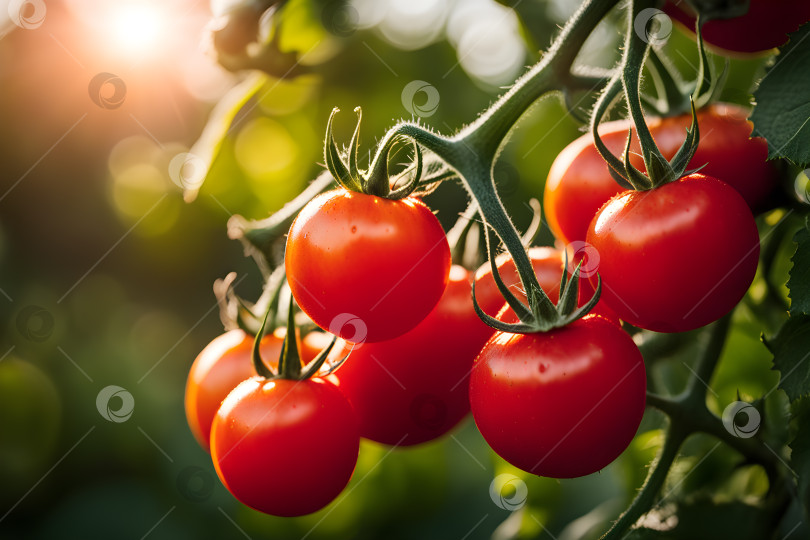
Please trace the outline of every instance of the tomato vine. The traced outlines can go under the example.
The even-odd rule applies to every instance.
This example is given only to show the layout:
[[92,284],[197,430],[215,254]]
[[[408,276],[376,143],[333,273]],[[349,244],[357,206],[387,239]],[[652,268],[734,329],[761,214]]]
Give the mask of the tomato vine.
[[[477,316],[499,331],[478,357],[491,360],[488,349],[506,333],[552,335],[558,329],[581,327],[575,323],[599,303],[603,283],[597,274],[592,296],[579,306],[579,289],[585,290],[581,258],[574,260],[575,271],[568,273],[568,260],[564,258],[558,300],[553,302],[539,280],[523,238],[508,215],[495,185],[494,170],[509,134],[532,105],[545,96],[560,93],[567,100],[573,92],[600,89],[589,124],[595,148],[605,160],[609,173],[621,188],[656,195],[685,186],[687,180],[712,184],[735,200],[726,204],[740,211],[734,229],[743,237],[730,259],[745,259],[751,275],[739,279],[728,306],[723,304],[705,320],[682,326],[658,326],[623,316],[637,327],[632,330],[647,365],[652,365],[674,349],[696,339],[704,342],[685,389],[671,396],[652,387],[646,394],[646,405],[663,413],[667,421],[662,447],[636,497],[602,538],[620,539],[653,508],[684,443],[697,432],[709,435],[764,469],[769,481],[770,513],[781,517],[793,496],[790,466],[761,438],[738,438],[707,405],[707,391],[726,343],[739,296],[749,288],[758,259],[759,239],[752,214],[742,197],[725,185],[687,170],[701,143],[697,109],[714,100],[719,78],[712,72],[700,32],[707,10],[697,18],[696,34],[699,64],[692,84],[676,80],[661,52],[635,27],[645,10],[656,9],[662,3],[652,0],[631,0],[626,8],[627,26],[622,62],[609,73],[598,70],[572,72],[571,68],[583,44],[606,15],[619,4],[618,0],[586,0],[562,29],[546,53],[513,86],[474,121],[453,135],[443,135],[416,122],[399,122],[382,136],[366,170],[361,170],[358,157],[361,110],[347,151],[339,151],[331,130],[337,109],[333,109],[326,126],[324,157],[328,169],[285,208],[267,219],[253,222],[235,216],[229,223],[229,235],[242,241],[259,262],[270,266],[269,250],[312,200],[317,206],[332,198],[371,197],[378,206],[399,204],[413,194],[426,194],[440,182],[458,179],[473,200],[451,235],[454,261],[459,261],[470,222],[476,214],[480,218],[493,280],[519,323],[506,322],[503,310],[497,318],[473,301]],[[644,113],[650,108],[670,114],[683,113],[688,106],[692,124],[684,130],[682,143],[668,160],[657,145]],[[769,313],[784,314],[784,301],[768,277],[779,251],[790,210],[763,235],[762,265]],[[632,123],[622,157],[614,156],[600,135],[599,125],[621,96]],[[433,334],[415,324],[438,318],[441,311],[433,297],[413,320],[388,334],[375,335],[364,356],[393,344],[400,353],[400,337]],[[315,249],[296,260],[296,235],[301,235],[294,224],[287,246],[287,273],[300,276],[318,253]],[[405,140],[414,146],[413,163],[392,181],[388,163],[395,146]],[[526,302],[517,296],[498,270],[497,253],[501,243],[514,265]],[[642,75],[645,69],[654,72],[664,105],[656,109],[642,93]],[[777,356],[776,365],[782,371],[779,358],[785,356],[783,341],[791,339],[807,344],[805,333],[789,333],[785,331],[767,342]],[[638,139],[644,172],[630,163],[633,132]],[[267,377],[272,376],[258,354],[263,325],[254,348],[256,370]],[[393,430],[382,435],[365,435],[372,439],[395,445],[400,432]],[[797,260],[807,262],[807,234],[798,237]],[[806,300],[790,298],[793,322],[807,317],[806,309],[793,314],[793,305],[807,306]],[[344,372],[361,380],[354,392],[357,404],[364,398],[362,376],[348,370]],[[331,312],[320,318],[307,312],[320,327],[340,334],[328,325]],[[649,330],[670,332],[706,326],[707,322],[717,321],[694,333],[657,335]],[[785,387],[794,404],[810,392],[808,388],[793,392]],[[314,375],[329,353],[327,348],[306,376]],[[292,295],[301,303],[301,288],[291,282]],[[367,434],[376,431],[372,419],[366,418]],[[351,281],[346,277],[336,283],[335,291]],[[328,228],[321,222],[306,234]],[[286,367],[284,373],[300,376],[300,364],[297,372]],[[718,284],[729,276],[711,275]],[[457,420],[451,422],[437,431],[446,432]],[[342,190],[319,195],[337,185]],[[373,249],[379,254],[385,250],[381,243]],[[288,332],[293,328],[291,303]],[[720,260],[718,273],[728,260]],[[320,266],[313,274],[326,274]],[[706,262],[699,271],[709,271]],[[475,279],[471,290],[475,300]]]

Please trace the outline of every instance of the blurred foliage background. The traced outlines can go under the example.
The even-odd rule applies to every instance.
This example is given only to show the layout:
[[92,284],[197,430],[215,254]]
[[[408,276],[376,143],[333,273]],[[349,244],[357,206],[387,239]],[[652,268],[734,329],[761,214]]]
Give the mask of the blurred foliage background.
[[[195,442],[185,424],[182,402],[186,371],[203,346],[222,331],[211,285],[232,270],[245,277],[238,290],[248,298],[257,296],[262,282],[256,266],[225,233],[230,215],[263,218],[292,198],[319,172],[326,118],[334,105],[345,111],[336,118],[336,140],[348,141],[355,122],[353,107],[364,107],[362,143],[367,150],[399,118],[415,118],[447,134],[471,120],[532,63],[580,2],[573,0],[524,1],[519,15],[491,0],[360,0],[350,3],[292,0],[285,10],[279,44],[309,66],[306,74],[290,79],[225,71],[211,56],[208,21],[250,1],[152,0],[132,1],[64,0],[28,3],[25,20],[14,20],[14,1],[0,8],[0,117],[3,123],[0,163],[0,539],[45,538],[423,538],[577,538],[593,536],[621,511],[639,486],[660,442],[660,417],[650,413],[634,443],[617,462],[594,476],[561,482],[526,476],[492,455],[469,419],[447,439],[408,451],[365,444],[350,488],[334,503],[316,515],[295,519],[271,519],[238,504],[218,482],[207,454]],[[537,104],[513,135],[496,172],[499,188],[519,228],[530,222],[529,197],[539,197],[554,155],[579,134],[581,123],[554,97]],[[192,148],[216,103],[247,78],[258,90],[236,114],[197,201],[184,204],[181,187],[169,172],[172,158]],[[775,384],[768,354],[753,332],[737,331],[732,338],[733,370],[724,362],[715,384],[722,403],[733,400],[737,390],[758,397]],[[684,484],[672,481],[676,494],[711,477],[731,498],[759,492],[763,473],[753,466],[731,473],[731,450],[721,450]],[[618,58],[622,27],[618,15],[603,23],[579,58],[584,64],[608,67]],[[744,104],[764,60],[733,60],[723,99]],[[122,423],[105,420],[95,402],[100,391],[110,385],[118,385],[134,396],[134,414]],[[461,187],[450,183],[430,196],[429,203],[448,228],[467,202]],[[516,493],[489,494],[492,477],[505,472],[523,477],[527,485],[526,505],[511,514],[507,504]],[[677,28],[666,46],[687,77],[697,64],[693,41]],[[714,443],[697,439],[687,446],[681,468],[689,472]],[[661,376],[675,382],[689,375],[675,356]],[[434,88],[414,93],[402,93],[413,80]],[[578,96],[578,114],[585,116],[592,96]],[[552,242],[546,230],[538,242]]]

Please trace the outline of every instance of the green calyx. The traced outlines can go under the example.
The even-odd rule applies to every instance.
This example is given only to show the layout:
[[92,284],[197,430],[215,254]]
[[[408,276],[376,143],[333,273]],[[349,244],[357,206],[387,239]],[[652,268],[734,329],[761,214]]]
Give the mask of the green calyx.
[[297,329],[295,321],[295,303],[291,294],[287,320],[286,333],[279,356],[278,367],[275,372],[264,362],[261,356],[260,347],[272,309],[268,311],[258,332],[255,337],[252,354],[253,363],[257,374],[268,380],[275,380],[280,379],[301,381],[309,379],[317,375],[322,376],[328,375],[342,363],[346,358],[333,365],[325,373],[319,373],[337,340],[335,335],[328,346],[319,353],[314,359],[304,366],[302,362],[298,348]]
[[422,175],[423,159],[421,148],[414,141],[415,163],[398,176],[406,175],[410,177],[402,187],[391,189],[392,185],[396,186],[400,178],[389,178],[388,159],[391,152],[398,140],[393,139],[386,145],[379,148],[367,170],[361,170],[358,165],[359,135],[362,116],[362,109],[358,106],[355,110],[358,116],[357,124],[348,148],[345,153],[341,153],[334,140],[332,129],[333,119],[339,109],[333,108],[327,123],[324,151],[325,162],[329,171],[341,186],[348,190],[395,200],[404,198],[414,192]]
[[[436,188],[441,181],[455,179],[456,175],[439,157],[431,153],[425,154],[421,146],[414,139],[403,134],[385,138],[379,145],[367,169],[361,170],[358,165],[359,135],[363,111],[358,106],[355,110],[358,116],[357,124],[348,148],[345,152],[341,152],[334,141],[332,125],[334,117],[339,109],[333,109],[328,120],[324,145],[324,158],[328,170],[341,186],[350,191],[383,197],[392,200],[399,200],[412,195],[424,195]],[[392,175],[389,169],[389,160],[402,143],[410,143],[414,151],[414,160],[409,166],[400,172]]]
[[561,278],[559,300],[555,306],[536,280],[529,281],[527,288],[527,305],[518,299],[504,282],[497,267],[494,243],[488,237],[487,241],[488,253],[493,277],[499,290],[512,310],[516,313],[520,323],[507,323],[485,313],[478,304],[475,293],[475,281],[473,280],[472,291],[473,305],[477,314],[485,323],[499,331],[520,334],[543,332],[568,325],[590,312],[599,300],[601,293],[601,277],[596,276],[598,280],[596,290],[588,302],[581,307],[577,307],[578,301],[582,262],[578,263],[569,280],[567,251],[564,260],[564,267]]
[[[687,168],[698,147],[700,138],[695,107],[704,105],[710,101],[720,86],[717,81],[724,80],[726,71],[718,78],[712,77],[701,34],[702,19],[698,19],[696,31],[700,62],[695,82],[687,84],[680,81],[680,77],[668,63],[661,52],[652,47],[652,43],[637,32],[628,32],[623,59],[621,65],[609,82],[595,105],[590,127],[596,148],[608,164],[610,174],[623,188],[641,191],[653,189],[697,171]],[[628,130],[628,136],[622,159],[612,154],[600,137],[598,127],[602,119],[619,97],[622,92],[638,137],[646,172],[640,172],[629,161],[633,130]],[[691,125],[681,146],[671,160],[666,159],[659,150],[646,124],[642,103],[658,103],[653,107],[658,113],[678,114],[687,100],[692,119]],[[659,95],[655,102],[641,93],[641,74],[646,61]],[[631,26],[650,2],[643,0],[636,0],[629,12]],[[691,95],[686,94],[686,88],[691,89]]]

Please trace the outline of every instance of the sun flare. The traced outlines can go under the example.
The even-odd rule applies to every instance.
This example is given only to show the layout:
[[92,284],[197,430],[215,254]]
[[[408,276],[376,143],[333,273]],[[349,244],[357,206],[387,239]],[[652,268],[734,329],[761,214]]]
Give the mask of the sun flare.
[[165,14],[160,8],[159,4],[147,2],[136,2],[122,5],[117,9],[111,26],[112,34],[115,44],[123,51],[130,54],[143,54],[157,51],[164,34],[166,20]]

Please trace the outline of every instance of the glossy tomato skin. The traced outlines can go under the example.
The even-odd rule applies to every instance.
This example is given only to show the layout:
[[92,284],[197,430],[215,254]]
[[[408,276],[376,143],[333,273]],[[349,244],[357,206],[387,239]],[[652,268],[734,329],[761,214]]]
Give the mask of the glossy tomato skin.
[[[187,421],[192,433],[203,448],[208,450],[211,426],[217,410],[224,399],[241,382],[256,375],[252,361],[252,351],[254,338],[241,330],[232,330],[217,337],[203,349],[192,365],[187,378],[184,401]],[[283,341],[283,336],[271,335],[264,338],[260,349],[263,359],[270,365],[276,365]]]
[[267,514],[287,517],[305,515],[321,509],[338,496],[348,482],[356,464],[359,447],[357,421],[347,400],[334,385],[323,379],[311,379],[303,381],[280,380],[270,381],[257,377],[242,382],[225,400],[216,415],[211,432],[211,453],[217,474],[228,490],[242,503]]
[[[711,48],[720,49],[722,53],[740,53],[744,55],[762,53],[785,44],[788,40],[788,34],[794,32],[805,22],[810,21],[810,3],[805,0],[750,0],[748,12],[742,16],[723,20],[712,20],[705,23],[702,30],[703,39]],[[685,1],[675,2],[671,0],[664,5],[664,12],[683,25],[685,29],[693,33],[695,29],[695,13]]]
[[288,280],[293,295],[301,308],[315,323],[349,341],[375,342],[393,338],[411,329],[428,314],[438,301],[445,287],[451,263],[449,247],[443,229],[428,207],[418,199],[411,198],[395,201],[340,189],[319,195],[306,205],[294,221],[287,239],[285,262]]
[[609,201],[593,219],[586,239],[600,254],[599,272],[604,283],[602,299],[619,314],[621,319],[639,327],[660,332],[679,332],[698,328],[718,319],[731,310],[745,294],[756,272],[759,252],[759,237],[753,216],[739,193],[716,178],[695,174],[649,191],[622,193]]
[[[778,172],[773,162],[767,162],[767,142],[761,137],[750,138],[753,126],[747,119],[745,109],[734,105],[714,104],[698,112],[700,144],[688,168],[705,166],[700,173],[718,178],[731,185],[739,192],[754,211],[761,207],[778,182]],[[604,203],[616,194],[626,191],[613,180],[604,161],[593,144],[592,135],[586,134],[575,140],[558,155],[551,167],[544,191],[544,204],[545,216],[554,235],[565,244],[584,240],[591,220]],[[663,155],[669,160],[673,157],[683,141],[692,115],[681,115],[677,117],[648,119],[648,126]],[[600,134],[605,144],[614,155],[622,155],[630,123],[623,120],[606,123],[600,127]],[[645,171],[635,130],[631,147],[631,163],[640,170]]]
[[537,475],[558,478],[573,478],[597,472],[613,461],[629,445],[639,426],[645,408],[646,376],[642,356],[630,336],[613,323],[599,316],[590,315],[569,325],[548,332],[522,335],[499,332],[487,343],[477,358],[470,379],[470,398],[473,417],[483,437],[497,454],[516,467]]
[[468,377],[475,357],[494,331],[480,320],[474,312],[471,297],[470,274],[461,266],[452,266],[448,285],[438,304],[420,324],[402,336],[385,342],[365,344],[354,350],[346,361],[332,376],[352,404],[359,418],[361,436],[388,445],[409,446],[433,440],[449,431],[469,412]]
[[[528,254],[539,283],[554,304],[558,303],[560,283],[565,262],[565,255],[563,251],[550,247],[530,247]],[[489,315],[496,317],[502,309],[505,301],[498,288],[492,275],[490,263],[486,262],[476,272],[476,298],[483,311]],[[504,254],[497,258],[499,272],[504,282],[519,299],[525,301],[526,297],[513,260]],[[595,291],[597,275],[586,272],[587,275],[581,274],[578,305],[582,306],[590,300]],[[618,323],[620,318],[605,303],[599,301],[592,311]],[[516,316],[508,322],[517,322]],[[571,265],[569,277],[575,266]],[[569,260],[574,260],[573,256],[569,256]]]

